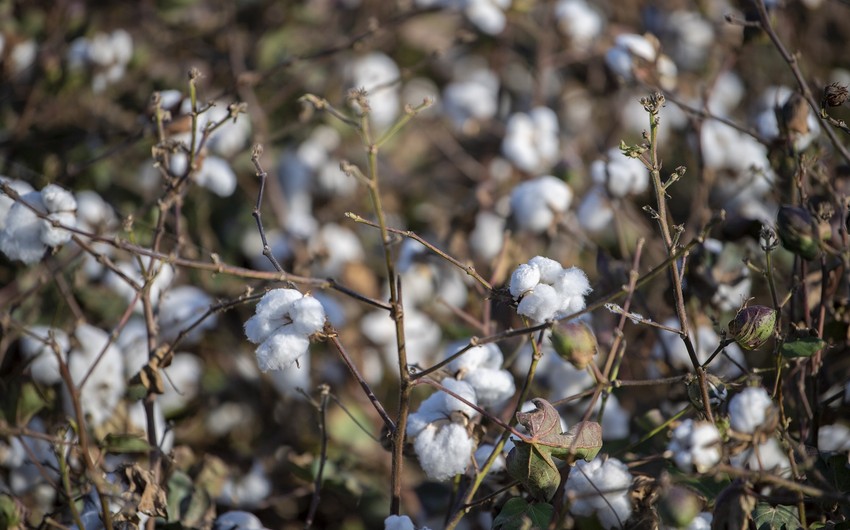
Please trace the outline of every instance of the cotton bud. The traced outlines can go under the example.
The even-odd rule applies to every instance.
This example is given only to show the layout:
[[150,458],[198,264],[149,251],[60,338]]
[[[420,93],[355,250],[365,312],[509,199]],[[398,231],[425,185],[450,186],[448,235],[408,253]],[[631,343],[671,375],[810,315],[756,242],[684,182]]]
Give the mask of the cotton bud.
[[791,252],[807,260],[814,259],[820,253],[819,239],[814,218],[805,208],[784,205],[780,207],[777,217],[777,230],[784,247]]
[[848,98],[848,87],[837,83],[832,83],[824,88],[824,91],[822,101],[822,106],[827,106],[834,107],[841,106]]
[[728,329],[731,336],[741,347],[747,350],[754,350],[760,348],[773,336],[776,322],[777,314],[774,309],[760,305],[741,308],[733,319],[729,322]]
[[657,506],[662,519],[669,527],[676,528],[686,528],[689,524],[701,511],[701,502],[696,493],[688,488],[677,486],[673,486],[663,494],[661,499]]
[[561,358],[570,363],[578,370],[582,370],[591,363],[598,349],[597,341],[594,334],[587,324],[580,322],[569,322],[552,329],[551,340],[554,349]]

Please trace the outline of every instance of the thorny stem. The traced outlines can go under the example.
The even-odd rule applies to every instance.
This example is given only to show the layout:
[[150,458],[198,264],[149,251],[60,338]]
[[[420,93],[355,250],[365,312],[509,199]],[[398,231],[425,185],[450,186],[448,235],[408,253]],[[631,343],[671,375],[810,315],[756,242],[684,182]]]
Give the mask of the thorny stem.
[[[641,158],[650,172],[655,193],[657,211],[654,215],[658,223],[666,248],[668,255],[673,255],[676,246],[671,233],[668,218],[666,189],[661,180],[661,164],[658,157],[658,128],[660,120],[659,113],[665,101],[664,96],[658,92],[641,101],[650,116],[649,151],[649,159]],[[686,311],[679,266],[676,260],[671,260],[670,265],[670,274],[674,289],[675,304],[676,312],[681,328],[680,336],[685,345],[694,370],[697,376],[704,407],[704,412],[709,422],[714,422],[709,399],[708,387],[706,382],[705,371],[700,365],[695,348],[690,337],[688,317]]]

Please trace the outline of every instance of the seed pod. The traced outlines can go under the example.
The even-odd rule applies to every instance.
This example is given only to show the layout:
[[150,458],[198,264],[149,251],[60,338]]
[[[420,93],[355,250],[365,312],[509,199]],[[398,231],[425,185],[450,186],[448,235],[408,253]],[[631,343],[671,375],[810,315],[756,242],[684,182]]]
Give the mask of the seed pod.
[[818,256],[820,250],[818,234],[813,216],[804,208],[782,205],[779,210],[777,217],[777,231],[784,247],[791,252],[807,260],[811,260]]
[[829,85],[824,88],[823,101],[824,106],[836,107],[842,105],[848,98],[848,90],[847,86],[842,85],[836,82]]
[[589,326],[582,322],[570,322],[554,328],[551,335],[551,341],[554,349],[561,358],[570,363],[578,370],[583,370],[591,362],[598,349],[596,338]]
[[741,347],[747,350],[755,350],[764,345],[773,335],[777,317],[777,313],[774,309],[760,305],[740,308],[733,320],[729,322],[728,329],[731,336]]

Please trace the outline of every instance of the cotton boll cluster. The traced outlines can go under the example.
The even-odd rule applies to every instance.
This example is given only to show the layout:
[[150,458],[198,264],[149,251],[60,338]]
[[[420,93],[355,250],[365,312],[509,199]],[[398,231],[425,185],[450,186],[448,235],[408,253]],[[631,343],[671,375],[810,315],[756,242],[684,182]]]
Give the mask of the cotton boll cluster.
[[606,159],[600,159],[593,162],[590,167],[591,178],[596,185],[604,187],[611,197],[621,198],[630,195],[636,195],[644,192],[649,186],[649,171],[640,160],[626,156],[617,148],[611,148],[607,153]]
[[[111,342],[109,334],[102,330],[87,324],[80,324],[73,333],[78,345],[68,356],[68,367],[73,384],[79,392],[79,400],[83,412],[89,420],[91,426],[96,427],[108,419],[123,396],[125,389],[123,355],[119,348]],[[74,409],[70,394],[65,388],[65,410],[73,416]],[[88,378],[82,383],[89,373]]]
[[520,265],[512,274],[509,286],[510,294],[519,302],[517,313],[537,322],[563,317],[581,310],[585,308],[585,296],[592,291],[586,275],[582,270],[576,267],[564,268],[556,261],[538,255],[525,264]]
[[603,459],[598,457],[588,462],[579,460],[570,472],[564,488],[569,505],[570,512],[577,516],[589,517],[595,514],[603,528],[624,528],[632,512],[629,491],[633,478],[625,464],[614,458]]
[[127,66],[133,55],[133,37],[125,30],[119,29],[109,33],[98,33],[91,37],[79,37],[70,44],[66,57],[69,69],[74,70],[89,69],[93,72],[92,81],[92,91],[101,93],[108,85],[113,84],[123,78]]
[[732,397],[729,404],[729,411],[730,427],[737,432],[747,434],[753,434],[758,430],[765,430],[775,419],[776,414],[772,400],[766,390],[760,387],[749,387]]
[[456,129],[470,135],[478,131],[480,122],[488,120],[494,117],[498,110],[498,103],[499,81],[496,75],[476,57],[466,57],[457,61],[456,68],[454,72],[454,80],[444,87],[442,101],[442,108],[444,113],[452,122]]
[[[5,216],[3,229],[0,233],[0,249],[10,260],[19,260],[27,264],[39,262],[47,248],[60,246],[70,241],[73,233],[63,227],[76,228],[76,214],[77,204],[73,194],[56,185],[48,184],[40,192],[30,191],[21,197],[21,202],[17,202],[11,206]],[[38,216],[31,208],[46,216],[45,220]],[[62,226],[53,226],[54,221]]]
[[[182,332],[194,324],[209,309],[213,302],[212,298],[202,290],[193,286],[186,285],[176,287],[165,292],[160,299],[158,321],[162,339],[171,342],[175,340]],[[206,331],[214,328],[217,322],[217,315],[214,313],[209,315],[183,337],[182,344],[187,345],[198,344]]]
[[282,370],[297,362],[308,351],[311,335],[322,330],[325,322],[325,312],[320,302],[309,295],[302,295],[299,291],[292,289],[276,289],[267,292],[257,305],[256,312],[245,324],[245,332],[249,341],[258,345],[256,352],[258,364],[261,371]]
[[671,90],[675,88],[677,79],[677,69],[675,63],[668,57],[660,53],[660,45],[657,38],[649,34],[645,36],[634,34],[621,34],[616,37],[614,46],[605,53],[605,61],[611,71],[626,82],[631,82],[637,79],[647,80],[656,79],[662,88],[666,90]]
[[549,107],[536,107],[528,113],[515,113],[508,118],[505,136],[502,143],[502,153],[520,170],[530,173],[539,173],[549,170],[557,159],[559,148],[559,128],[557,115]]
[[[438,391],[422,402],[418,410],[410,415],[406,432],[407,436],[413,438],[414,448],[422,468],[430,479],[444,482],[465,471],[470,463],[471,456],[475,448],[475,442],[464,424],[451,422],[457,412],[470,419],[479,414],[468,405],[443,391]],[[465,381],[448,378],[441,381],[444,387],[472,403],[477,405],[475,389]]]
[[718,463],[722,456],[722,443],[720,434],[715,425],[707,422],[695,422],[690,419],[686,419],[673,430],[671,439],[666,450],[672,453],[674,461],[679,469],[685,472],[692,472],[695,468],[698,473],[706,472]]
[[510,202],[512,217],[519,229],[535,233],[541,233],[551,228],[569,208],[573,195],[571,188],[563,181],[551,175],[547,175],[521,183],[514,188],[510,197]]
[[[652,357],[660,362],[664,362],[675,371],[689,371],[693,369],[685,344],[678,335],[664,331],[660,331],[658,340],[652,349]],[[741,367],[746,368],[746,363],[743,353],[737,344],[729,344],[724,349],[725,353],[718,354],[707,368],[712,373],[724,378],[735,378],[742,374]],[[691,339],[696,350],[697,358],[701,363],[705,362],[714,351],[720,342],[720,338],[711,326],[704,324],[694,324],[691,328],[692,335]],[[676,317],[671,317],[662,322],[664,326],[676,329],[680,329],[680,323]]]
[[[515,391],[514,377],[506,370],[501,369],[504,361],[502,353],[497,345],[492,343],[470,348],[461,356],[450,363],[447,368],[454,373],[455,377],[470,384],[475,391],[478,404],[483,407],[497,406],[511,397]],[[450,344],[446,347],[444,358],[448,358],[464,347],[468,345],[468,341],[457,341]]]
[[[758,112],[755,118],[756,128],[761,135],[771,140],[779,138],[785,128],[793,143],[794,149],[801,152],[809,147],[820,134],[819,120],[799,94],[784,86],[775,86],[767,88],[759,99]],[[805,120],[799,120],[795,113],[799,110],[796,106],[800,107],[805,114]],[[781,126],[777,118],[777,113],[785,119],[786,123]]]
[[400,70],[394,60],[382,52],[374,52],[355,59],[346,65],[346,76],[350,81],[350,86],[354,89],[365,89],[369,105],[369,113],[372,123],[379,129],[386,129],[391,125],[398,115],[400,107],[400,92],[399,88]]
[[593,42],[600,34],[604,26],[604,18],[584,0],[559,0],[555,6],[555,15],[560,31],[569,38],[573,46],[580,51],[588,50]]
[[[129,279],[135,282],[137,286],[145,286],[146,278],[150,278],[149,294],[151,302],[155,306],[159,304],[160,297],[173,281],[175,272],[173,266],[156,260],[152,258],[147,259],[141,258],[144,263],[145,274],[140,270],[139,260],[116,263],[116,269]],[[141,300],[136,299],[136,290],[119,274],[111,270],[104,278],[105,285],[128,303],[135,301],[134,312],[142,313],[143,307]]]
[[65,360],[70,347],[70,342],[66,333],[61,330],[44,326],[34,326],[22,337],[20,347],[24,358],[28,363],[30,374],[34,381],[44,385],[51,385],[61,382],[59,359],[52,345],[54,341],[59,355]]

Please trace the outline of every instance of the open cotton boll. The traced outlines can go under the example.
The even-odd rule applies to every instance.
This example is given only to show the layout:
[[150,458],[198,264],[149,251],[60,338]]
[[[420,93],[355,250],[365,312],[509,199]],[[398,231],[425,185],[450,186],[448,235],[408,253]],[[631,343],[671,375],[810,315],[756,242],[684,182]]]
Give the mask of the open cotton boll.
[[200,168],[194,176],[196,184],[208,189],[220,197],[228,197],[234,193],[237,183],[237,177],[229,162],[221,158],[213,156],[207,156],[203,158]]
[[557,117],[553,111],[547,107],[537,107],[529,113],[516,113],[509,117],[506,127],[506,133],[502,143],[502,152],[518,169],[531,173],[548,170],[557,159],[559,144],[558,134],[559,130]]
[[[470,372],[480,368],[500,369],[503,362],[503,354],[497,345],[493,343],[488,343],[470,348],[458,358],[452,361],[448,366],[449,370],[456,373],[462,370],[466,372]],[[468,341],[455,341],[446,346],[445,351],[444,358],[448,358],[469,344]]]
[[[90,420],[90,425],[95,428],[111,416],[114,409],[124,394],[125,386],[123,356],[119,348],[110,342],[110,337],[106,332],[88,324],[82,324],[75,329],[74,336],[79,346],[69,354],[68,367],[72,381],[79,391],[79,399],[84,413]],[[65,408],[68,413],[73,415],[74,408],[69,392],[65,389]],[[92,371],[82,388],[78,387],[89,372]]]
[[124,357],[124,368],[125,378],[129,379],[136,375],[149,361],[149,353],[147,341],[147,327],[142,317],[138,316],[133,316],[121,330],[116,340],[116,344],[123,353]]
[[25,359],[29,361],[29,370],[33,380],[41,384],[52,385],[61,381],[59,361],[50,343],[51,337],[55,342],[64,360],[70,348],[70,343],[67,334],[62,330],[45,326],[34,326],[28,330],[30,334],[25,334],[21,339],[21,351]]
[[[212,298],[199,288],[186,285],[167,290],[161,298],[158,319],[161,335],[164,340],[173,341],[186,329],[192,325],[209,309],[213,302]],[[217,315],[213,313],[208,316],[183,337],[182,344],[187,345],[198,344],[206,331],[214,328],[217,322]]]
[[592,187],[585,193],[576,213],[580,226],[584,229],[595,234],[611,228],[614,217],[614,213],[604,187],[597,185]]
[[583,0],[559,0],[555,6],[555,14],[560,31],[569,37],[574,47],[580,50],[588,50],[593,41],[598,37],[604,27],[604,20],[600,14]]
[[549,285],[545,284],[538,284],[531,292],[527,294],[521,299],[517,308],[517,313],[527,317],[535,322],[542,322],[554,318],[561,305],[561,299],[556,289]]
[[832,425],[827,425],[821,426],[818,432],[818,449],[823,452],[845,452],[850,450],[850,427],[837,423]]
[[486,407],[497,406],[513,396],[516,390],[513,376],[508,371],[499,369],[481,367],[466,374],[463,380],[468,383],[474,388],[479,406]]
[[[17,193],[22,196],[34,191],[34,190],[30,184],[24,181],[10,178],[4,176],[0,176],[0,182],[4,183],[13,189]],[[6,217],[9,211],[15,203],[13,199],[0,190],[0,232],[5,228],[6,221]]]
[[[601,424],[603,441],[623,440],[629,437],[631,433],[630,426],[631,414],[621,406],[620,402],[616,395],[610,394],[606,402]],[[601,400],[597,400],[594,409],[597,413],[601,406]]]
[[509,286],[509,291],[514,298],[518,298],[525,293],[534,289],[540,283],[540,269],[530,263],[519,265],[514,271],[511,276]]
[[538,281],[549,284],[554,284],[559,278],[564,270],[559,262],[543,256],[535,256],[528,261],[528,265],[538,269],[540,276]]
[[[453,412],[460,412],[470,418],[474,417],[479,413],[468,405],[443,391],[439,390],[422,402],[416,412],[411,413],[409,418],[406,432],[407,436],[416,436],[429,424],[442,420],[448,420]],[[445,388],[472,403],[478,405],[475,390],[468,382],[446,377],[440,382]]]
[[444,87],[442,101],[442,109],[446,116],[451,119],[456,129],[468,134],[476,133],[478,128],[477,122],[488,120],[496,115],[498,108],[499,81],[497,76],[480,57],[470,56],[459,60],[454,63],[454,81]]
[[234,511],[228,511],[218,516],[213,523],[212,530],[266,530],[263,524],[256,516],[249,512],[233,510]]
[[[428,315],[412,307],[405,308],[404,325],[408,364],[422,366],[432,359],[435,350],[438,346],[442,337],[441,327]],[[397,350],[395,330],[386,311],[378,310],[364,316],[361,320],[361,330],[366,337],[380,347],[389,366],[397,365]]]
[[216,501],[226,506],[236,506],[246,508],[256,508],[267,500],[272,490],[272,483],[262,464],[257,461],[252,466],[250,472],[238,478],[228,477],[223,484]]
[[694,11],[677,10],[669,14],[666,25],[672,38],[670,43],[669,49],[678,66],[692,71],[700,69],[704,64],[712,47],[715,43],[715,37],[713,25],[699,13]]
[[671,439],[666,449],[673,453],[673,459],[679,469],[687,473],[692,472],[695,468],[698,473],[704,473],[719,463],[722,456],[722,442],[719,431],[713,424],[706,422],[695,422],[691,419],[686,419],[673,430]]
[[791,475],[791,465],[786,452],[775,437],[771,437],[765,442],[755,446],[751,447],[740,453],[731,457],[730,462],[732,466],[739,468],[771,472],[787,477]]
[[589,462],[582,460],[578,461],[571,471],[564,487],[566,498],[570,504],[570,511],[575,515],[587,517],[595,514],[604,528],[625,528],[632,511],[629,493],[632,477],[625,464],[614,458],[609,458],[603,462],[602,458],[598,457]]
[[[492,453],[495,447],[493,444],[482,444],[475,451],[474,456],[477,466],[480,470],[482,468]],[[496,456],[496,457],[489,469],[489,473],[498,473],[502,471],[506,468],[506,463],[505,454],[510,451],[505,451],[505,447],[503,447],[503,452]]]
[[315,256],[314,260],[318,275],[335,277],[342,273],[344,268],[348,263],[362,261],[365,255],[362,244],[356,234],[349,229],[335,223],[327,223],[321,227],[315,237],[310,239],[308,243],[311,254]]
[[503,248],[506,222],[505,218],[493,212],[485,211],[481,211],[476,216],[475,225],[474,229],[470,232],[468,241],[471,249],[477,258],[488,262],[494,259]]
[[[145,269],[149,274],[153,271],[149,293],[151,302],[154,306],[158,305],[161,294],[171,284],[175,273],[172,265],[151,258],[147,259],[143,258]],[[111,270],[105,277],[105,284],[130,304],[136,297],[136,290],[120,276]],[[139,268],[138,261],[134,260],[130,262],[117,262],[115,267],[139,286],[144,286],[145,281]],[[137,300],[134,309],[139,314],[143,309],[141,301]]]
[[566,183],[550,174],[528,181],[524,182],[515,187],[511,194],[510,203],[512,215],[518,227],[522,230],[538,233],[543,232],[551,226],[557,215],[562,214],[568,209],[572,199],[572,191]]
[[468,0],[465,2],[464,13],[469,20],[481,31],[489,35],[495,35],[500,33],[504,30],[506,23],[506,17],[503,11],[509,7],[512,0]]
[[[231,118],[223,125],[214,131],[209,137],[206,144],[210,151],[227,158],[233,157],[246,146],[250,138],[252,128],[249,113],[239,113],[235,121]],[[202,114],[198,124],[199,131],[203,131],[207,124],[217,123],[230,116],[229,105],[223,102],[217,102],[208,111]]]
[[557,280],[553,285],[561,301],[556,317],[562,317],[585,309],[585,296],[592,291],[589,281],[584,271],[576,267],[571,267],[563,270]]
[[642,194],[647,189],[649,182],[649,172],[640,160],[628,157],[616,148],[612,148],[606,154],[608,160],[597,160],[592,163],[590,169],[591,176],[595,184],[605,186],[609,194],[613,197],[620,198],[630,195]]
[[760,387],[749,387],[732,397],[729,404],[730,427],[740,433],[752,434],[766,423],[774,405],[769,395],[765,389]]
[[400,76],[399,68],[393,59],[381,52],[373,52],[367,55],[357,58],[346,64],[346,76],[350,81],[351,86],[365,89],[370,107],[369,113],[371,120],[377,127],[382,128],[389,126],[395,119],[398,114],[400,106],[399,89],[396,82]]
[[46,245],[42,240],[42,234],[45,227],[44,221],[30,209],[30,206],[43,213],[48,213],[42,200],[42,196],[40,192],[33,191],[21,196],[22,201],[26,203],[17,202],[11,206],[5,218],[5,225],[0,235],[0,249],[10,260],[19,260],[27,264],[33,264],[40,261],[46,249]]
[[177,353],[173,357],[170,365],[163,370],[167,375],[164,379],[164,393],[158,397],[157,402],[161,407],[164,415],[168,416],[183,410],[189,402],[193,400],[200,392],[200,385],[204,367],[203,361],[196,355],[189,353]]
[[474,443],[463,425],[452,423],[439,426],[433,424],[429,425],[418,434],[414,441],[414,448],[421,466],[429,478],[439,481],[445,481],[465,471],[469,464],[471,455],[474,448]]

